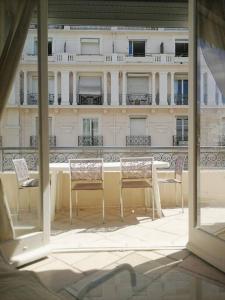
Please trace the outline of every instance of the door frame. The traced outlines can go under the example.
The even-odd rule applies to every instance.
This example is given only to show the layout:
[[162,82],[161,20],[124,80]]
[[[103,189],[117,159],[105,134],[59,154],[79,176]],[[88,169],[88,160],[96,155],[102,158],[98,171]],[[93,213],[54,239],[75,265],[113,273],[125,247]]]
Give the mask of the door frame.
[[189,250],[201,258],[205,260],[219,269],[225,272],[225,241],[222,240],[204,231],[198,226],[197,219],[198,211],[197,200],[197,188],[198,184],[197,180],[198,164],[200,158],[197,149],[198,140],[197,139],[198,124],[197,105],[197,33],[197,0],[189,0],[189,15],[190,49],[190,53],[189,57],[190,61],[189,66],[189,97],[190,101],[189,112],[189,184],[189,241],[187,246]]
[[40,203],[40,230],[33,233],[24,235],[0,244],[0,248],[7,259],[8,259],[16,266],[20,266],[33,261],[44,257],[50,253],[49,243],[50,239],[50,196],[49,173],[49,154],[48,131],[48,101],[45,100],[48,99],[48,54],[47,50],[48,40],[48,0],[40,0],[37,2],[38,46],[38,78],[39,100],[39,104],[38,108],[40,121],[39,126],[39,165],[40,187],[39,199]]

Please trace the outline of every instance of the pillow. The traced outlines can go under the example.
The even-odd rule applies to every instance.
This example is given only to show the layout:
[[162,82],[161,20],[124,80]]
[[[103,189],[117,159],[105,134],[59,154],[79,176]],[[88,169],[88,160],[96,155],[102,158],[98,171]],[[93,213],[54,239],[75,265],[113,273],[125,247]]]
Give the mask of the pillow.
[[39,185],[39,179],[35,178],[30,178],[32,179],[28,179],[22,182],[21,186],[24,187],[38,187]]

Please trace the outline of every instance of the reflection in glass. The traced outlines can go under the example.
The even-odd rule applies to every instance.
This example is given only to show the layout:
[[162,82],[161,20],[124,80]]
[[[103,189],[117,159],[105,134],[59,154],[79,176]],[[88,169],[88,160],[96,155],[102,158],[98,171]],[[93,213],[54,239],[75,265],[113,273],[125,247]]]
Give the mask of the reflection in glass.
[[197,93],[198,91],[197,105],[198,119],[197,117],[198,129],[197,146],[200,159],[198,169],[198,225],[204,230],[225,240],[225,147],[225,111],[224,107],[225,91],[225,5],[224,1],[214,1],[198,0],[198,48],[197,52],[198,68],[198,76]]

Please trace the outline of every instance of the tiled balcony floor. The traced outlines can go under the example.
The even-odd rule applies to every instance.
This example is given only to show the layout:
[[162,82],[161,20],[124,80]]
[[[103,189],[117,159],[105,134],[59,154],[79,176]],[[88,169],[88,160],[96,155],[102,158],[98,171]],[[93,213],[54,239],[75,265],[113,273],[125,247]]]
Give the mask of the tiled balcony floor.
[[55,221],[52,225],[52,230],[51,245],[53,249],[62,249],[94,250],[101,249],[105,250],[120,249],[154,249],[164,247],[185,247],[188,239],[188,208],[182,213],[180,208],[163,209],[165,217],[152,221],[151,212],[146,212],[140,209],[136,212],[126,211],[124,222],[121,222],[120,217],[117,210],[106,210],[106,220],[105,224],[101,224],[101,217],[100,213],[92,209],[84,210],[79,212],[79,216],[75,218],[72,225],[69,224],[69,219],[68,212],[58,214]]
[[61,299],[68,300],[77,299],[68,294],[68,289],[75,295],[87,284],[112,270],[117,266],[126,263],[130,264],[133,268],[135,272],[137,281],[136,287],[132,288],[130,281],[129,274],[124,271],[116,275],[88,293],[84,300],[125,300],[129,299],[142,300],[225,300],[225,274],[212,267],[186,250],[166,249],[168,250],[142,251],[127,251],[72,253],[57,253],[51,254],[48,258],[24,267],[21,269],[35,271],[43,283],[48,287],[60,295]]

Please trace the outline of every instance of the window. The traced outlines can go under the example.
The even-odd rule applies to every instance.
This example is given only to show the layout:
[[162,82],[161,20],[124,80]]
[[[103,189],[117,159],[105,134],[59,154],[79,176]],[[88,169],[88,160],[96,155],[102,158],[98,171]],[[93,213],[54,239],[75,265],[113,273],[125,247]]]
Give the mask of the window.
[[129,56],[144,57],[145,55],[145,41],[141,40],[143,41],[136,41],[130,40],[129,43]]
[[174,84],[175,90],[174,88],[175,101],[177,105],[187,105],[188,103],[188,80],[186,79],[181,79],[177,78],[176,80],[175,78]]
[[176,119],[176,144],[179,145],[186,145],[188,140],[188,116],[178,116]]
[[[48,42],[48,56],[52,56],[52,39],[49,39]],[[38,43],[37,38],[35,38],[34,43],[34,51],[33,55],[38,55]]]
[[84,136],[88,136],[93,137],[98,135],[98,119],[96,118],[84,118],[83,121],[83,134]]
[[130,120],[130,135],[133,136],[144,136],[146,133],[146,118],[144,117],[131,117]]
[[78,137],[78,145],[81,146],[102,146],[103,144],[103,140],[102,136],[99,136],[98,133],[98,119],[96,118],[84,118],[83,121],[83,136]]
[[145,76],[146,77],[142,76],[144,77],[138,76],[140,77],[130,76],[133,74],[128,74],[127,83],[127,90],[128,94],[144,94],[149,93],[149,77]]
[[80,42],[81,44],[81,54],[84,55],[99,55],[100,53],[100,40],[97,38],[81,38]]
[[188,41],[186,40],[176,40],[175,43],[175,56],[180,57],[188,57]]
[[52,54],[52,39],[49,39],[48,42],[48,56],[52,56],[53,52]]

